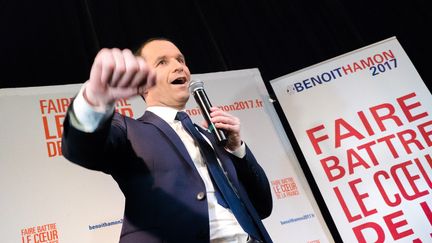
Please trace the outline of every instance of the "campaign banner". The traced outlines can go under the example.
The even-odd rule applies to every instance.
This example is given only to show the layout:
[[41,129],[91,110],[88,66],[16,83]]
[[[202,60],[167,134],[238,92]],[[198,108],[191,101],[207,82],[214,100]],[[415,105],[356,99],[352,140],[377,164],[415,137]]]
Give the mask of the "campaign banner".
[[[42,243],[75,242],[113,243],[118,241],[123,218],[124,198],[115,181],[107,174],[86,169],[67,161],[61,154],[61,138],[63,131],[63,123],[67,109],[82,84],[70,85],[8,89],[0,90],[0,159],[0,218],[3,222],[0,228],[1,242]],[[266,172],[271,184],[274,206],[272,215],[263,221],[275,242],[285,243],[288,239],[297,242],[314,243],[333,242],[293,151],[274,110],[258,70],[253,68],[244,70],[193,75],[193,79],[202,79],[207,94],[214,105],[240,118],[242,137]],[[120,99],[116,104],[116,111],[124,115],[137,118],[144,113],[146,106],[142,98]],[[185,110],[198,125],[204,119],[192,96]]]
[[270,81],[274,90],[320,192],[344,242],[432,242],[432,234],[432,96],[407,55],[395,37],[383,41]]

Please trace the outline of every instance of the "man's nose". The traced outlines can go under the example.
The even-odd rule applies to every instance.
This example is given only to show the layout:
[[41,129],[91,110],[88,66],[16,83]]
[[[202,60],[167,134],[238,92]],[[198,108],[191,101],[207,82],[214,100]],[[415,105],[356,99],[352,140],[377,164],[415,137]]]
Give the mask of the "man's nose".
[[182,72],[184,69],[183,64],[176,60],[173,62],[174,70],[172,71],[177,72]]

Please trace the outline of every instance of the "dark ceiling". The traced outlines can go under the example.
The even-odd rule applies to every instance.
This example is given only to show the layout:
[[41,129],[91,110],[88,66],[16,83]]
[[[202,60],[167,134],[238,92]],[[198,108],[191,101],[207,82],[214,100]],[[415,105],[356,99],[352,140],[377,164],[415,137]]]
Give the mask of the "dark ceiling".
[[50,85],[80,83],[86,80],[93,59],[98,50],[103,47],[135,48],[148,37],[164,36],[174,40],[186,55],[188,63],[193,73],[200,73],[258,67],[266,83],[270,80],[308,66],[392,36],[396,36],[414,63],[425,82],[431,81],[432,75],[429,59],[432,55],[430,32],[432,16],[426,0],[397,1],[289,0],[192,0],[172,1],[162,0],[156,1],[134,0],[45,0],[41,1],[19,0],[0,0],[0,24],[1,42],[0,49],[1,65],[0,88]]

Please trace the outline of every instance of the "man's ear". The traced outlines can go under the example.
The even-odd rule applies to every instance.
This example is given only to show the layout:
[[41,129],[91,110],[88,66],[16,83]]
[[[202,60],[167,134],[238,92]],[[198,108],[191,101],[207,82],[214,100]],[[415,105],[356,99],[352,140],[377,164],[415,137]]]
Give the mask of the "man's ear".
[[141,95],[141,97],[142,97],[145,102],[147,97],[148,96],[149,90],[149,89],[150,88],[146,87]]

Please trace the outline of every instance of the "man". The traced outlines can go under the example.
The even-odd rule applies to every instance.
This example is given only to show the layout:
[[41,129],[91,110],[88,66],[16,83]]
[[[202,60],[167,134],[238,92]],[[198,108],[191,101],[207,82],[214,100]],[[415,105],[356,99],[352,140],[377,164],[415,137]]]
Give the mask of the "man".
[[[272,208],[271,193],[266,175],[240,137],[240,123],[239,119],[217,108],[212,108],[211,119],[217,128],[222,129],[227,133],[228,141],[225,147],[220,149],[208,132],[202,129],[198,136],[206,137],[206,143],[211,144],[217,156],[217,161],[225,170],[226,175],[225,179],[235,188],[230,191],[236,193],[241,200],[241,204],[247,211],[246,215],[233,214],[234,208],[223,201],[230,203],[230,199],[221,193],[213,175],[208,170],[206,156],[194,136],[188,133],[181,121],[176,120],[177,112],[183,110],[189,98],[188,86],[190,81],[190,72],[181,51],[171,42],[165,39],[154,39],[143,44],[139,51],[139,56],[135,56],[128,50],[104,49],[99,52],[94,61],[89,78],[73,102],[65,120],[62,147],[64,156],[75,163],[90,169],[102,171],[111,175],[117,182],[125,197],[125,211],[120,243],[181,242],[272,242],[260,220],[270,215]],[[114,113],[114,102],[121,98],[129,98],[138,95],[144,97],[148,107],[144,115],[136,120]]]

